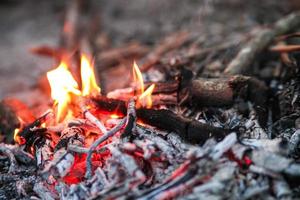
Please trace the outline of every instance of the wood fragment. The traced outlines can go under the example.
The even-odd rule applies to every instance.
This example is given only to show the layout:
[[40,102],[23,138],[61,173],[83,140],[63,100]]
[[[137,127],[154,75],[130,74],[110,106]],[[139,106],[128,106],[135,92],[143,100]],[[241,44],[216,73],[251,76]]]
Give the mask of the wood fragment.
[[106,134],[107,130],[103,123],[92,114],[87,108],[83,107],[82,109],[83,113],[84,116],[93,124],[104,134]]
[[84,134],[83,129],[76,127],[70,127],[66,129],[61,133],[61,137],[54,150],[55,152],[53,156],[53,160],[46,164],[44,168],[41,172],[41,174],[43,178],[48,179],[50,175],[57,178],[61,178],[67,175],[74,163],[75,157],[75,156],[73,152],[69,152],[68,153],[67,148],[69,144],[80,146],[83,146],[84,142]]

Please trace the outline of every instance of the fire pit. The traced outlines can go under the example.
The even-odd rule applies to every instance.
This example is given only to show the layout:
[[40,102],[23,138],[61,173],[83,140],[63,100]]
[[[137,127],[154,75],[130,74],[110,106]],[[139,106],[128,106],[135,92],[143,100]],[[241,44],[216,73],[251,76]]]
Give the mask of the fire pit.
[[[120,47],[108,47],[107,35],[97,29],[97,18],[89,8],[98,5],[91,1],[74,0],[65,5],[63,30],[59,47],[39,46],[31,49],[32,53],[53,59],[57,65],[40,77],[34,89],[40,95],[25,95],[36,103],[29,105],[14,97],[4,98],[0,104],[0,199],[143,199],[298,199],[300,195],[300,179],[299,82],[299,43],[300,13],[295,11],[281,17],[266,27],[261,27],[249,35],[236,33],[231,40],[221,43],[219,39],[208,41],[208,35],[201,38],[195,29],[176,32],[151,45],[134,42],[125,43]],[[206,12],[218,6],[219,2],[211,5],[204,0]]]

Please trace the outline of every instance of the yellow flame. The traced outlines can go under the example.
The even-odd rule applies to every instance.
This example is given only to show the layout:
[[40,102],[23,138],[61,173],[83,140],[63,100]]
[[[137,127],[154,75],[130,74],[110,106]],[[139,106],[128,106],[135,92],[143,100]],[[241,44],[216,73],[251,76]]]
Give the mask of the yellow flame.
[[68,106],[71,102],[71,94],[80,95],[81,95],[81,93],[78,89],[78,85],[76,81],[73,77],[71,73],[68,69],[67,65],[65,62],[61,62],[59,66],[56,69],[52,70],[47,73],[47,77],[51,88],[51,96],[54,101],[55,99],[55,104],[57,104],[57,110],[56,121],[59,123],[68,112]]
[[155,84],[153,84],[149,87],[148,87],[146,91],[145,90],[144,82],[142,74],[138,66],[134,60],[133,67],[133,76],[134,82],[136,85],[138,89],[138,96],[139,94],[138,103],[139,104],[148,108],[151,108],[152,106],[152,100],[151,96],[155,87]]
[[138,86],[139,90],[139,94],[145,93],[144,92],[144,83],[142,74],[138,66],[134,60],[133,67],[133,75],[134,83]]
[[82,54],[81,57],[81,71],[82,89],[82,95],[85,96],[93,94],[99,94],[101,90],[99,86],[97,84],[94,72],[93,66],[88,58],[85,54]]
[[142,105],[147,104],[145,105],[147,108],[151,108],[152,106],[152,100],[151,96],[155,87],[155,84],[152,84],[151,86],[147,88],[145,92],[142,93],[139,97],[139,101],[142,102]]
[[110,117],[112,119],[116,119],[120,118],[120,116],[116,114],[111,114]]
[[14,131],[14,141],[18,143],[19,143],[19,139],[18,134],[20,129],[18,128],[17,127]]

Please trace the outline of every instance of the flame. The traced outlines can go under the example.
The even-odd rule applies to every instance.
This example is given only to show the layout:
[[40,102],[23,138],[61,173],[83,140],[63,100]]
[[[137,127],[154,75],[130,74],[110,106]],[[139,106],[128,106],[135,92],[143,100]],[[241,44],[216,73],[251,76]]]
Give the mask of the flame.
[[22,145],[26,143],[26,141],[23,137],[19,136],[19,133],[21,129],[20,128],[16,128],[14,131],[14,141],[20,145]]
[[144,82],[142,74],[138,66],[134,60],[133,67],[133,76],[134,82],[137,86],[139,90],[138,91],[139,99],[138,97],[139,102],[138,103],[145,107],[150,108],[152,107],[152,100],[151,96],[153,91],[155,87],[155,84],[153,84],[145,90]]
[[133,75],[134,83],[137,85],[139,89],[139,93],[140,95],[144,93],[144,83],[142,74],[138,66],[134,60],[133,67]]
[[120,116],[116,114],[111,114],[110,117],[112,119],[116,119],[120,118]]
[[147,90],[142,93],[139,97],[139,101],[142,102],[142,105],[147,104],[145,105],[146,107],[147,108],[151,108],[152,106],[152,100],[151,96],[155,87],[155,84],[152,84],[151,86],[147,88]]
[[14,137],[13,137],[15,142],[19,144],[20,145],[26,144],[24,143],[26,142],[25,139],[23,137],[19,136],[20,131],[24,126],[25,123],[22,118],[18,116],[17,118],[18,118],[20,125],[20,127],[15,129],[14,132]]
[[14,141],[18,143],[19,143],[19,139],[18,134],[20,130],[21,129],[17,128],[14,130]]
[[82,89],[82,95],[85,96],[93,94],[97,94],[100,93],[101,89],[100,88],[97,84],[94,71],[93,66],[88,58],[88,56],[84,54],[82,54],[81,57],[81,71]]
[[57,110],[56,121],[59,123],[68,112],[68,106],[71,102],[71,94],[80,95],[81,95],[81,93],[78,89],[78,85],[76,81],[73,77],[71,73],[68,69],[67,65],[65,62],[61,62],[59,66],[55,69],[48,72],[47,75],[48,80],[51,88],[51,96],[54,101],[55,99],[55,104],[57,104]]

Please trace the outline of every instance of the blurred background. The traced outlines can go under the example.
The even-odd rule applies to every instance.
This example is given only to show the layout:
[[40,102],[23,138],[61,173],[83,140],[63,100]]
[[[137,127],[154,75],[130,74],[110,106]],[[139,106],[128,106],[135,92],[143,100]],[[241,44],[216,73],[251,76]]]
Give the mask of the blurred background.
[[[92,12],[97,19],[96,28],[101,30],[101,34],[108,38],[110,47],[117,47],[132,40],[137,41],[147,46],[151,47],[162,38],[169,34],[182,30],[192,31],[201,37],[206,34],[205,40],[221,41],[225,38],[232,37],[237,34],[244,34],[256,27],[271,23],[294,10],[299,9],[300,3],[296,0],[252,0],[250,1],[242,0],[125,0],[96,0],[91,2],[89,8],[86,8],[86,12]],[[30,49],[41,45],[58,46],[63,27],[65,11],[69,4],[70,0],[53,0],[49,1],[43,0],[0,0],[0,98],[2,98],[34,88],[37,83],[37,78],[56,65],[54,61],[48,58],[36,56],[30,53]]]

